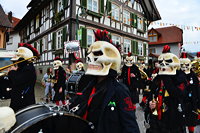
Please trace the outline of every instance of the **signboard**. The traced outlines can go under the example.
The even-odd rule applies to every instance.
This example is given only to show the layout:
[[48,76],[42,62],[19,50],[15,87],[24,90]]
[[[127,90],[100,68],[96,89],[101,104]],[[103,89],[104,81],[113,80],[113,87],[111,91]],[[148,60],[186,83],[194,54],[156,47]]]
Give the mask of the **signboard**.
[[79,58],[80,58],[80,42],[77,40],[72,40],[74,41],[70,41],[64,42],[65,51],[64,49],[66,55],[67,54],[73,53],[76,59]]

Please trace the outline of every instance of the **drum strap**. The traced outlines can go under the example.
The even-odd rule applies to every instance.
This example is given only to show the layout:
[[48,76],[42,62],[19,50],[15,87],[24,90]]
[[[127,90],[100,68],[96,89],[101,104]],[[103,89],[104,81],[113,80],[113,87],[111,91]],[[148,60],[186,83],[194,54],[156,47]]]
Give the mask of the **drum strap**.
[[[91,92],[87,103],[87,107],[89,107],[93,98],[94,95],[96,91],[96,89],[97,88],[93,87],[92,92]],[[86,121],[88,114],[88,110],[85,111],[87,112],[83,115],[83,119],[85,119]]]

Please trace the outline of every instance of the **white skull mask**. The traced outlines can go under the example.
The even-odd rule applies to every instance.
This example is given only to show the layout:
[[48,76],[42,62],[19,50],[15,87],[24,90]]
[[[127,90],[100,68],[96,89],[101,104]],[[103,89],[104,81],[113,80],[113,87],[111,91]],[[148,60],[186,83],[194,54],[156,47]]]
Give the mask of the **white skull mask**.
[[112,69],[118,72],[119,72],[120,68],[121,61],[121,57],[119,52],[117,48],[111,44],[105,41],[97,41],[91,45],[88,51],[89,55],[87,57],[88,68],[86,72],[87,75],[98,75],[103,76],[108,75],[109,71],[109,69]]
[[171,53],[165,53],[161,54],[158,58],[159,63],[158,68],[159,66],[159,73],[157,74],[162,75],[175,75],[176,73],[177,68],[181,67],[180,66],[180,61],[177,56]]
[[55,60],[53,63],[54,70],[60,69],[59,68],[61,65],[62,67],[62,62],[59,60]]
[[180,58],[180,64],[181,70],[185,72],[187,74],[191,73],[190,72],[191,67],[191,63],[190,59],[186,58]]
[[82,62],[78,62],[76,65],[76,69],[79,71],[81,71],[82,70],[84,66]]
[[20,47],[16,50],[16,54],[15,57],[14,57],[10,60],[14,61],[19,60],[17,59],[21,58],[27,59],[33,57],[33,52],[29,49],[25,47]]
[[126,56],[126,59],[125,57],[124,62],[127,67],[131,67],[133,65],[134,61],[133,56]]

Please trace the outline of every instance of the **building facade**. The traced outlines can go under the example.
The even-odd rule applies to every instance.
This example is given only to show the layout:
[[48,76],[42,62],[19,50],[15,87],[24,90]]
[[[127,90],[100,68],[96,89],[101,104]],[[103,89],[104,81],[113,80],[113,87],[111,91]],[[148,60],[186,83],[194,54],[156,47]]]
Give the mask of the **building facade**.
[[26,42],[31,44],[40,51],[41,59],[36,63],[36,67],[38,67],[38,73],[42,74],[44,70],[45,66],[52,65],[53,57],[59,56],[64,59],[64,64],[73,64],[75,58],[74,54],[65,53],[64,46],[64,42],[69,41],[75,40],[79,40],[80,44],[80,49],[79,54],[75,54],[85,63],[85,58],[87,54],[87,49],[94,41],[94,37],[93,30],[100,29],[104,30],[105,29],[108,31],[114,43],[121,45],[121,53],[123,57],[127,55],[128,52],[131,52],[134,56],[134,60],[136,64],[141,60],[147,63],[148,59],[148,43],[147,28],[150,22],[161,19],[153,0],[141,0],[140,2],[135,0],[133,4],[129,1],[119,0],[49,0],[32,0],[27,7],[31,9],[27,13],[22,19],[20,23],[16,26],[16,30],[20,31],[21,42]]
[[6,47],[6,42],[7,42],[9,38],[8,37],[8,31],[11,27],[11,25],[10,21],[9,21],[7,16],[4,11],[1,5],[0,6],[0,49],[5,49]]
[[9,12],[8,15],[8,17],[12,25],[12,28],[8,31],[9,33],[9,40],[6,44],[6,50],[10,50],[15,51],[18,47],[18,43],[20,43],[20,39],[19,32],[14,30],[14,27],[19,23],[20,19],[12,16],[12,12]]

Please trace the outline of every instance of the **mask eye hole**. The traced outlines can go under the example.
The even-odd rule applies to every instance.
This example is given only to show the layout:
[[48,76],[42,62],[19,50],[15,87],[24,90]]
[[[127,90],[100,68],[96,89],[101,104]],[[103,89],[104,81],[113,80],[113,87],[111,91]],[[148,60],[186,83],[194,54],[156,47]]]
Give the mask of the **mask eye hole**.
[[96,51],[92,53],[95,55],[93,56],[99,56],[103,55],[103,52],[101,51]]
[[160,65],[163,61],[161,60],[157,62],[159,62]]
[[168,63],[172,63],[173,62],[172,59],[168,59],[170,60],[164,60]]
[[188,64],[184,64],[188,67],[190,65]]

